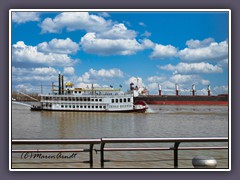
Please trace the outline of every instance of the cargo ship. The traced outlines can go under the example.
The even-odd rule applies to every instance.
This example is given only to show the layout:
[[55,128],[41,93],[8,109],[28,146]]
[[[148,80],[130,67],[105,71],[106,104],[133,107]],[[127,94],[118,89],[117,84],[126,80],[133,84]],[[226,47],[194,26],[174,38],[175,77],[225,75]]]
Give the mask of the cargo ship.
[[207,95],[196,95],[195,85],[192,85],[191,95],[180,95],[179,93],[180,91],[177,84],[175,89],[176,93],[175,95],[162,95],[162,90],[160,85],[158,85],[158,95],[150,95],[146,94],[147,90],[143,88],[138,88],[138,86],[134,87],[134,83],[130,83],[130,90],[133,92],[135,101],[143,101],[147,103],[147,104],[160,105],[221,105],[225,106],[228,105],[229,99],[227,94],[211,95],[210,86],[209,84],[207,90]]

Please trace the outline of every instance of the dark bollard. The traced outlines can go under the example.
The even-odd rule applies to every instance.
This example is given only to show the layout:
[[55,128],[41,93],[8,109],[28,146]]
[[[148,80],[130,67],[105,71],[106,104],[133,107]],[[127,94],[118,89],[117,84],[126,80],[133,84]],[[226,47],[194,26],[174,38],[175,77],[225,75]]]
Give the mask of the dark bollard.
[[194,167],[195,168],[216,168],[217,164],[217,162],[214,158],[205,156],[197,156],[192,159],[192,164]]

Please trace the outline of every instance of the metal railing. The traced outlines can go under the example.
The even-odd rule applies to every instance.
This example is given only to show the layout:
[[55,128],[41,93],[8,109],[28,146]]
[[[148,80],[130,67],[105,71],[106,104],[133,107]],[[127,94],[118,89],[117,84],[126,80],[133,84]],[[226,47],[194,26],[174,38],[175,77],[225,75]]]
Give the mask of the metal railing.
[[[101,140],[101,144],[100,149],[101,155],[100,159],[101,163],[101,168],[104,168],[104,161],[105,163],[104,156],[104,151],[146,151],[169,150],[173,150],[174,156],[174,168],[178,168],[178,150],[195,150],[216,149],[228,149],[228,147],[179,147],[180,143],[184,143],[203,142],[228,142],[228,138],[226,137],[217,137],[213,138],[102,138]],[[158,148],[154,147],[154,148],[149,147],[143,148],[144,147],[140,147],[112,148],[106,148],[105,146],[106,144],[110,144],[112,143],[173,143],[175,144],[171,147],[162,147]]]
[[100,139],[57,139],[43,140],[37,139],[39,140],[12,140],[12,145],[55,145],[53,144],[62,145],[71,144],[71,145],[75,144],[76,145],[85,144],[89,144],[89,149],[79,149],[81,148],[75,149],[52,149],[34,150],[12,150],[13,153],[30,152],[89,152],[89,160],[90,168],[94,167],[93,166],[93,146],[96,144],[100,144]]
[[[206,150],[213,149],[217,150],[224,149],[228,149],[228,146],[218,146],[190,147],[179,147],[180,143],[186,143],[221,142],[227,142],[229,141],[227,137],[212,137],[210,138],[112,138],[90,139],[66,139],[32,140],[12,140],[12,145],[53,145],[68,144],[73,145],[88,144],[90,148],[86,149],[55,149],[33,150],[12,150],[13,153],[30,152],[89,152],[89,158],[90,168],[94,167],[93,166],[93,150],[100,151],[100,160],[101,168],[104,168],[104,152],[107,151],[152,151],[169,150],[173,150],[174,159],[173,157],[174,164],[174,168],[178,168],[178,150]],[[120,144],[131,143],[138,143],[142,144],[149,143],[173,143],[173,146],[169,147],[117,147],[119,148],[111,147],[104,147],[108,144],[116,144],[116,143]],[[100,149],[93,149],[94,144],[100,144]]]

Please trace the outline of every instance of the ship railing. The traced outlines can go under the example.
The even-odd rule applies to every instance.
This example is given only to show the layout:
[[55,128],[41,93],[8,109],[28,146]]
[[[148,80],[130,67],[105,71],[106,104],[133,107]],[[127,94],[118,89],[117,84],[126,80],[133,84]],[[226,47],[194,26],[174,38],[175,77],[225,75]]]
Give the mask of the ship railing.
[[73,149],[71,148],[61,149],[18,149],[12,150],[13,153],[25,153],[25,156],[29,156],[33,154],[30,153],[55,153],[78,152],[88,152],[89,154],[89,160],[88,162],[91,169],[93,166],[93,149],[94,145],[99,144],[100,144],[101,140],[102,139],[47,139],[27,140],[18,140],[14,139],[13,141],[12,139],[12,145],[89,145],[89,148],[85,149],[81,148]]
[[[217,146],[212,147],[208,146],[200,147],[193,146],[189,147],[190,146],[184,147],[179,147],[180,143],[200,143],[209,142],[207,143],[214,142],[228,142],[228,138],[226,137],[214,137],[212,138],[102,138],[99,152],[100,151],[101,155],[100,159],[101,163],[101,168],[104,168],[104,163],[110,161],[105,161],[104,152],[109,151],[156,151],[169,150],[173,150],[173,154],[174,158],[173,157],[174,164],[174,168],[178,168],[178,151],[181,150],[213,150],[228,149],[228,146]],[[127,143],[138,143],[142,144],[147,143],[173,143],[173,146],[169,147],[116,147],[118,148],[112,147],[105,147],[107,143],[108,144],[125,144]]]

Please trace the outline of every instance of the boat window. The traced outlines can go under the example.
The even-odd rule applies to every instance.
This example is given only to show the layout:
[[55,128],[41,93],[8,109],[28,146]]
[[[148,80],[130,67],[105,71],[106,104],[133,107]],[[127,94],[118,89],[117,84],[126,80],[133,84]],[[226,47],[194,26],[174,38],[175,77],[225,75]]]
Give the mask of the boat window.
[[98,106],[95,107],[98,108]]
[[79,91],[79,94],[81,94],[81,91]]
[[114,99],[112,99],[112,103],[114,103]]
[[120,103],[122,103],[122,99],[120,99]]
[[64,105],[61,105],[61,108],[64,108]]
[[90,108],[90,106],[87,107]]
[[116,103],[118,103],[118,99],[116,99]]
[[69,105],[69,108],[71,108],[71,105]]
[[126,98],[124,98],[124,102],[126,102]]
[[94,99],[91,99],[91,101],[94,101]]
[[83,108],[82,104],[80,107],[81,108]]
[[86,99],[89,101],[90,101],[90,98]]
[[128,98],[128,102],[130,102],[130,98]]
[[77,91],[75,91],[75,94],[77,94]]
[[98,99],[95,99],[95,101],[98,101]]
[[102,108],[102,106],[99,106],[99,108]]
[[106,106],[103,106],[104,109],[106,109]]
[[65,105],[65,108],[67,108],[67,105]]
[[78,108],[79,108],[79,105],[75,106]]
[[100,102],[102,102],[102,99],[99,99]]

